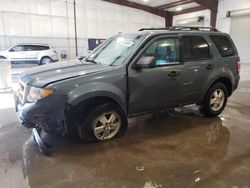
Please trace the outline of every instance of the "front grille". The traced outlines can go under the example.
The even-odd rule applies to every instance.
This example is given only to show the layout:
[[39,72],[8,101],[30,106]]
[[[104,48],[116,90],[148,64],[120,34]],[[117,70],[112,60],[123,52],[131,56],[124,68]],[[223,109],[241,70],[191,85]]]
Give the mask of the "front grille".
[[20,81],[18,87],[18,96],[21,103],[24,104],[25,102],[26,95],[27,89],[26,85]]

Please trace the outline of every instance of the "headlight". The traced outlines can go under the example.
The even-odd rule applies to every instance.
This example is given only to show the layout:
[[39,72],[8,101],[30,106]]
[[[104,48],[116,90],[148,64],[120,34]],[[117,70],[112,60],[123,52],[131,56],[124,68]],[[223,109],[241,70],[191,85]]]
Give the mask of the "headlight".
[[28,95],[27,96],[27,101],[30,102],[35,102],[40,99],[49,95],[53,94],[54,92],[54,90],[52,89],[45,89],[33,87],[30,87],[30,90]]

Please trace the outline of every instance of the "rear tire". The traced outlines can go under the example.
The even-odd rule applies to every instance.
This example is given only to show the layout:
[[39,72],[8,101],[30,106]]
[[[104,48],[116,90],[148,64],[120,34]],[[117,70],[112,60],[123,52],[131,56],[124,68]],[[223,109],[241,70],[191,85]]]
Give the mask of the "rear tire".
[[105,141],[122,136],[123,135],[124,135],[127,129],[127,117],[123,110],[115,104],[111,102],[110,102],[103,104],[99,104],[93,105],[93,108],[89,109],[83,111],[82,116],[78,124],[78,133],[81,139],[84,143],[93,142],[100,142]]
[[38,65],[43,65],[52,63],[53,62],[51,58],[49,57],[44,57],[40,60],[40,64]]
[[215,83],[208,91],[204,99],[203,103],[200,108],[200,112],[207,116],[214,117],[219,115],[224,109],[226,105],[228,97],[228,90],[226,86],[222,83]]

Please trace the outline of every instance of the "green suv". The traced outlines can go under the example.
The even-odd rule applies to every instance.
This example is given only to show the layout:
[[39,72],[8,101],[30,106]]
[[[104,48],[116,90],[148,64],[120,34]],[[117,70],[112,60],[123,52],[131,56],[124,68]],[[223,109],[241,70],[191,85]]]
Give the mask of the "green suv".
[[122,33],[108,39],[85,58],[81,58],[72,61],[46,65],[28,70],[21,75],[18,92],[15,94],[16,108],[21,124],[28,128],[34,128],[48,132],[66,134],[78,134],[83,142],[104,141],[123,135],[127,129],[127,118],[133,116],[169,108],[191,104],[199,104],[201,112],[207,116],[218,116],[223,110],[229,97],[237,87],[239,82],[240,60],[235,45],[228,34],[220,32],[213,28],[195,27],[172,27],[168,28],[146,28],[134,33]]

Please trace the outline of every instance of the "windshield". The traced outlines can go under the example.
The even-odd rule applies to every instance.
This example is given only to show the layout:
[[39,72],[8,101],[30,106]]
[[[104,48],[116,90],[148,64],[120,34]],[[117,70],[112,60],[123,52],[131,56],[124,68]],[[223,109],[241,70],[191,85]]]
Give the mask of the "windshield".
[[107,40],[98,48],[89,55],[86,59],[87,61],[91,61],[97,63],[97,64],[112,65],[119,65],[123,63],[125,59],[129,56],[136,47],[141,42],[144,37],[140,34],[127,34],[125,35],[118,35],[114,37],[112,37]]

